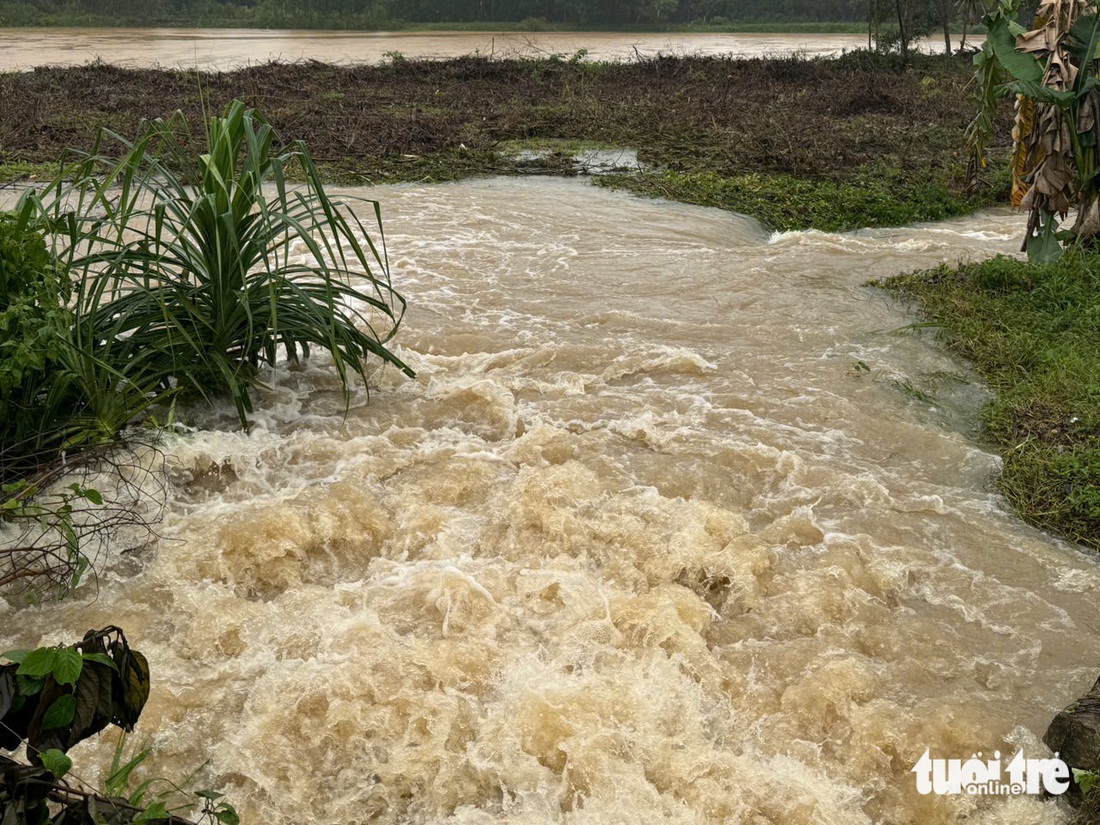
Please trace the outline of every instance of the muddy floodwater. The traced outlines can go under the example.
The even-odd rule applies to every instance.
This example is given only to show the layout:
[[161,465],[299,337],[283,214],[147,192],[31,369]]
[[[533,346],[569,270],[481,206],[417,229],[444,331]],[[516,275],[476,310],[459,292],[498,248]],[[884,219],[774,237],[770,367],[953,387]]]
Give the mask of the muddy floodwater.
[[[336,32],[308,30],[212,29],[107,29],[21,28],[0,30],[0,71],[24,70],[40,65],[78,65],[97,59],[133,67],[224,69],[272,60],[291,61],[310,59],[342,63],[377,63],[390,53],[399,52],[408,59],[454,57],[475,54],[490,56],[544,56],[559,54],[569,57],[584,48],[592,60],[623,60],[659,54],[706,55],[732,54],[753,57],[801,53],[813,57],[866,47],[866,36],[855,34],[734,34],[563,32],[536,33],[514,32]],[[929,39],[921,45],[928,50],[942,50],[942,40]],[[982,37],[968,39],[980,44]]]
[[[394,281],[411,303],[398,349],[420,375],[410,382],[391,370],[375,373],[369,405],[359,396],[343,418],[334,374],[320,363],[282,375],[249,434],[234,430],[229,408],[207,415],[224,429],[171,437],[164,446],[172,481],[162,539],[154,550],[118,556],[102,571],[97,595],[17,610],[0,605],[0,643],[14,647],[68,641],[91,627],[117,623],[152,663],[153,692],[136,737],[154,747],[146,772],[224,789],[250,823],[895,823],[1053,823],[1065,820],[1059,804],[1026,797],[919,796],[910,769],[923,753],[963,759],[978,751],[1047,755],[1038,740],[1053,713],[1088,688],[1100,667],[1097,597],[1100,567],[1092,557],[1021,524],[991,487],[999,461],[974,440],[983,387],[926,334],[895,334],[915,318],[864,282],[914,268],[1015,250],[1022,217],[1000,210],[946,223],[839,235],[810,232],[772,236],[750,220],[716,210],[629,197],[572,180],[497,179],[356,191],[381,199]],[[73,753],[86,779],[109,760],[113,734]]]

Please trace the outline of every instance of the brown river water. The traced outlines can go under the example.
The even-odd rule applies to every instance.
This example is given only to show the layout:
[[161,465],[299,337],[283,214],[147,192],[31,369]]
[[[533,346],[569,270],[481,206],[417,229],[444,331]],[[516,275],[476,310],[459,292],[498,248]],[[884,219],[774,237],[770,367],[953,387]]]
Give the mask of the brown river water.
[[[26,70],[39,65],[78,65],[97,59],[128,66],[141,67],[153,66],[222,69],[274,60],[289,61],[312,59],[338,63],[374,63],[385,59],[387,52],[399,52],[408,58],[456,57],[472,54],[503,56],[534,56],[556,54],[568,57],[585,48],[592,60],[626,60],[659,54],[740,55],[750,57],[801,53],[815,57],[866,47],[866,36],[855,34],[673,34],[565,32],[535,33],[513,32],[334,32],[310,30],[204,29],[105,29],[21,28],[0,30],[0,71]],[[930,39],[921,44],[927,50],[942,50],[942,40]],[[983,37],[968,39],[979,44]]]
[[[1000,210],[940,224],[834,235],[811,232],[771,236],[751,220],[723,212],[608,192],[575,179],[496,179],[357,191],[381,199],[394,281],[411,302],[399,346],[419,378],[376,372],[369,405],[359,396],[344,419],[332,372],[320,364],[282,375],[249,434],[231,428],[172,436],[164,446],[174,479],[159,547],[137,557],[115,557],[84,597],[17,610],[0,603],[0,643],[14,647],[66,641],[94,626],[119,624],[153,665],[153,693],[135,737],[153,746],[149,772],[225,789],[250,823],[955,823],[1053,823],[1065,820],[1060,804],[1031,797],[919,796],[910,769],[923,752],[964,759],[977,751],[1046,755],[1038,739],[1053,713],[1086,689],[1100,668],[1096,560],[1019,522],[992,489],[998,460],[974,441],[981,385],[940,380],[935,405],[900,390],[948,373],[973,377],[927,335],[894,333],[914,317],[864,282],[910,269],[1015,250],[1022,217]],[[76,751],[80,774],[94,783],[114,736]],[[214,463],[232,466],[222,485],[191,483]]]

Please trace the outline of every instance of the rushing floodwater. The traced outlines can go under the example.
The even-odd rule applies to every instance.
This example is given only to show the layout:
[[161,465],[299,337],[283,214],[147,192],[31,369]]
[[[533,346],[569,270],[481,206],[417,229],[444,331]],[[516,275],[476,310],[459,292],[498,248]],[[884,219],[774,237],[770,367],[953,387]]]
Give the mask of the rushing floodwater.
[[[1100,569],[1091,558],[1021,524],[989,488],[999,462],[971,439],[981,388],[948,384],[935,408],[897,389],[964,366],[925,338],[888,333],[913,319],[863,282],[916,267],[1016,249],[1021,217],[1002,211],[937,225],[836,235],[797,232],[771,238],[752,221],[714,210],[633,198],[572,181],[504,179],[380,190],[395,281],[410,301],[400,354],[420,372],[414,382],[383,371],[370,401],[341,419],[332,374],[317,366],[285,376],[252,432],[203,432],[166,445],[175,481],[159,550],[106,571],[97,596],[16,611],[2,608],[4,644],[66,641],[92,627],[118,623],[153,663],[153,693],[138,731],[155,747],[151,773],[179,778],[202,766],[199,784],[224,788],[251,823],[929,823],[1060,823],[1056,803],[918,796],[909,770],[923,752],[965,758],[976,751],[1044,753],[1037,739],[1054,711],[1085,690],[1100,664],[1096,598]],[[86,777],[109,756],[111,737],[78,753]],[[190,482],[214,463],[232,466],[224,485]]]
[[[378,62],[394,50],[409,58],[457,57],[474,53],[501,56],[562,54],[568,57],[585,48],[592,60],[621,60],[660,53],[757,56],[787,54],[826,55],[867,46],[865,35],[825,34],[670,34],[565,32],[537,33],[422,32],[418,33],[286,31],[211,29],[0,29],[0,71],[23,70],[39,65],[75,65],[98,59],[129,66],[196,67],[224,69],[256,62],[314,59],[329,62]],[[925,49],[942,50],[942,39],[924,42]]]

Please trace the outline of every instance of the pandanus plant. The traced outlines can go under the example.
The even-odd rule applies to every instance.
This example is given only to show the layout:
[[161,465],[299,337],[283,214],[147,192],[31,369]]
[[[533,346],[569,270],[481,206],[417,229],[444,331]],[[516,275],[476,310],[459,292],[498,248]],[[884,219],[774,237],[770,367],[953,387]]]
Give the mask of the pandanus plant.
[[[981,92],[981,107],[968,132],[968,145],[972,155],[972,174],[986,165],[985,148],[993,130],[993,118],[1000,95],[1015,94],[1014,144],[1011,165],[1013,177],[1012,203],[1028,211],[1029,219],[1023,247],[1033,261],[1052,261],[1062,253],[1062,243],[1093,244],[1100,235],[1100,179],[1097,174],[1100,149],[1100,91],[1097,80],[1097,60],[1100,43],[1100,18],[1097,0],[1040,0],[1031,31],[1018,24],[1019,0],[986,0],[987,40],[975,60]],[[1072,227],[1063,231],[1060,224],[1074,208],[1078,211]]]
[[[305,146],[300,140],[281,147],[273,127],[258,113],[237,100],[207,123],[206,151],[195,156],[181,116],[150,122],[133,142],[107,132],[93,151],[65,164],[65,173],[42,192],[28,192],[20,209],[33,212],[50,228],[55,259],[73,276],[76,286],[74,338],[111,387],[133,387],[146,399],[181,392],[204,396],[226,393],[233,398],[243,424],[252,410],[251,391],[262,379],[261,367],[309,355],[312,348],[328,351],[347,395],[352,375],[366,379],[367,360],[373,357],[414,374],[387,345],[400,324],[406,302],[390,283],[378,203],[363,201],[376,224],[370,233],[349,205],[328,195]],[[121,147],[121,159],[105,152],[105,140]]]
[[[400,323],[406,303],[390,284],[378,204],[362,200],[359,211],[325,193],[318,172],[302,142],[281,144],[271,126],[257,113],[234,101],[221,116],[208,120],[205,140],[191,140],[181,116],[147,123],[134,141],[106,132],[91,152],[65,158],[61,175],[41,190],[29,190],[12,213],[0,216],[0,587],[39,583],[42,593],[75,588],[92,560],[84,540],[96,537],[107,544],[120,529],[150,531],[144,508],[105,500],[97,491],[77,483],[62,488],[57,481],[86,467],[118,468],[119,492],[137,490],[144,460],[118,462],[113,451],[123,430],[172,396],[230,396],[245,425],[252,409],[252,394],[270,368],[322,349],[330,355],[347,399],[355,376],[366,381],[369,362],[376,359],[413,373],[388,346]],[[372,215],[376,224],[369,232],[357,214]]]

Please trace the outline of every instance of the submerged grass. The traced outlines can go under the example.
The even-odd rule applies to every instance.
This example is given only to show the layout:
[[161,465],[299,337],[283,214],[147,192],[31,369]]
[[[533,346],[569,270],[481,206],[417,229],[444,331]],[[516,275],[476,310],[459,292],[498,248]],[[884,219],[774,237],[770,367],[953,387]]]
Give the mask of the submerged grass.
[[983,429],[989,440],[1005,457],[999,487],[1027,522],[1100,550],[1100,255],[1075,252],[1056,263],[1040,267],[1003,257],[976,264],[948,267],[893,278],[878,284],[916,303],[938,326],[945,343],[973,362],[996,395],[983,412]]

